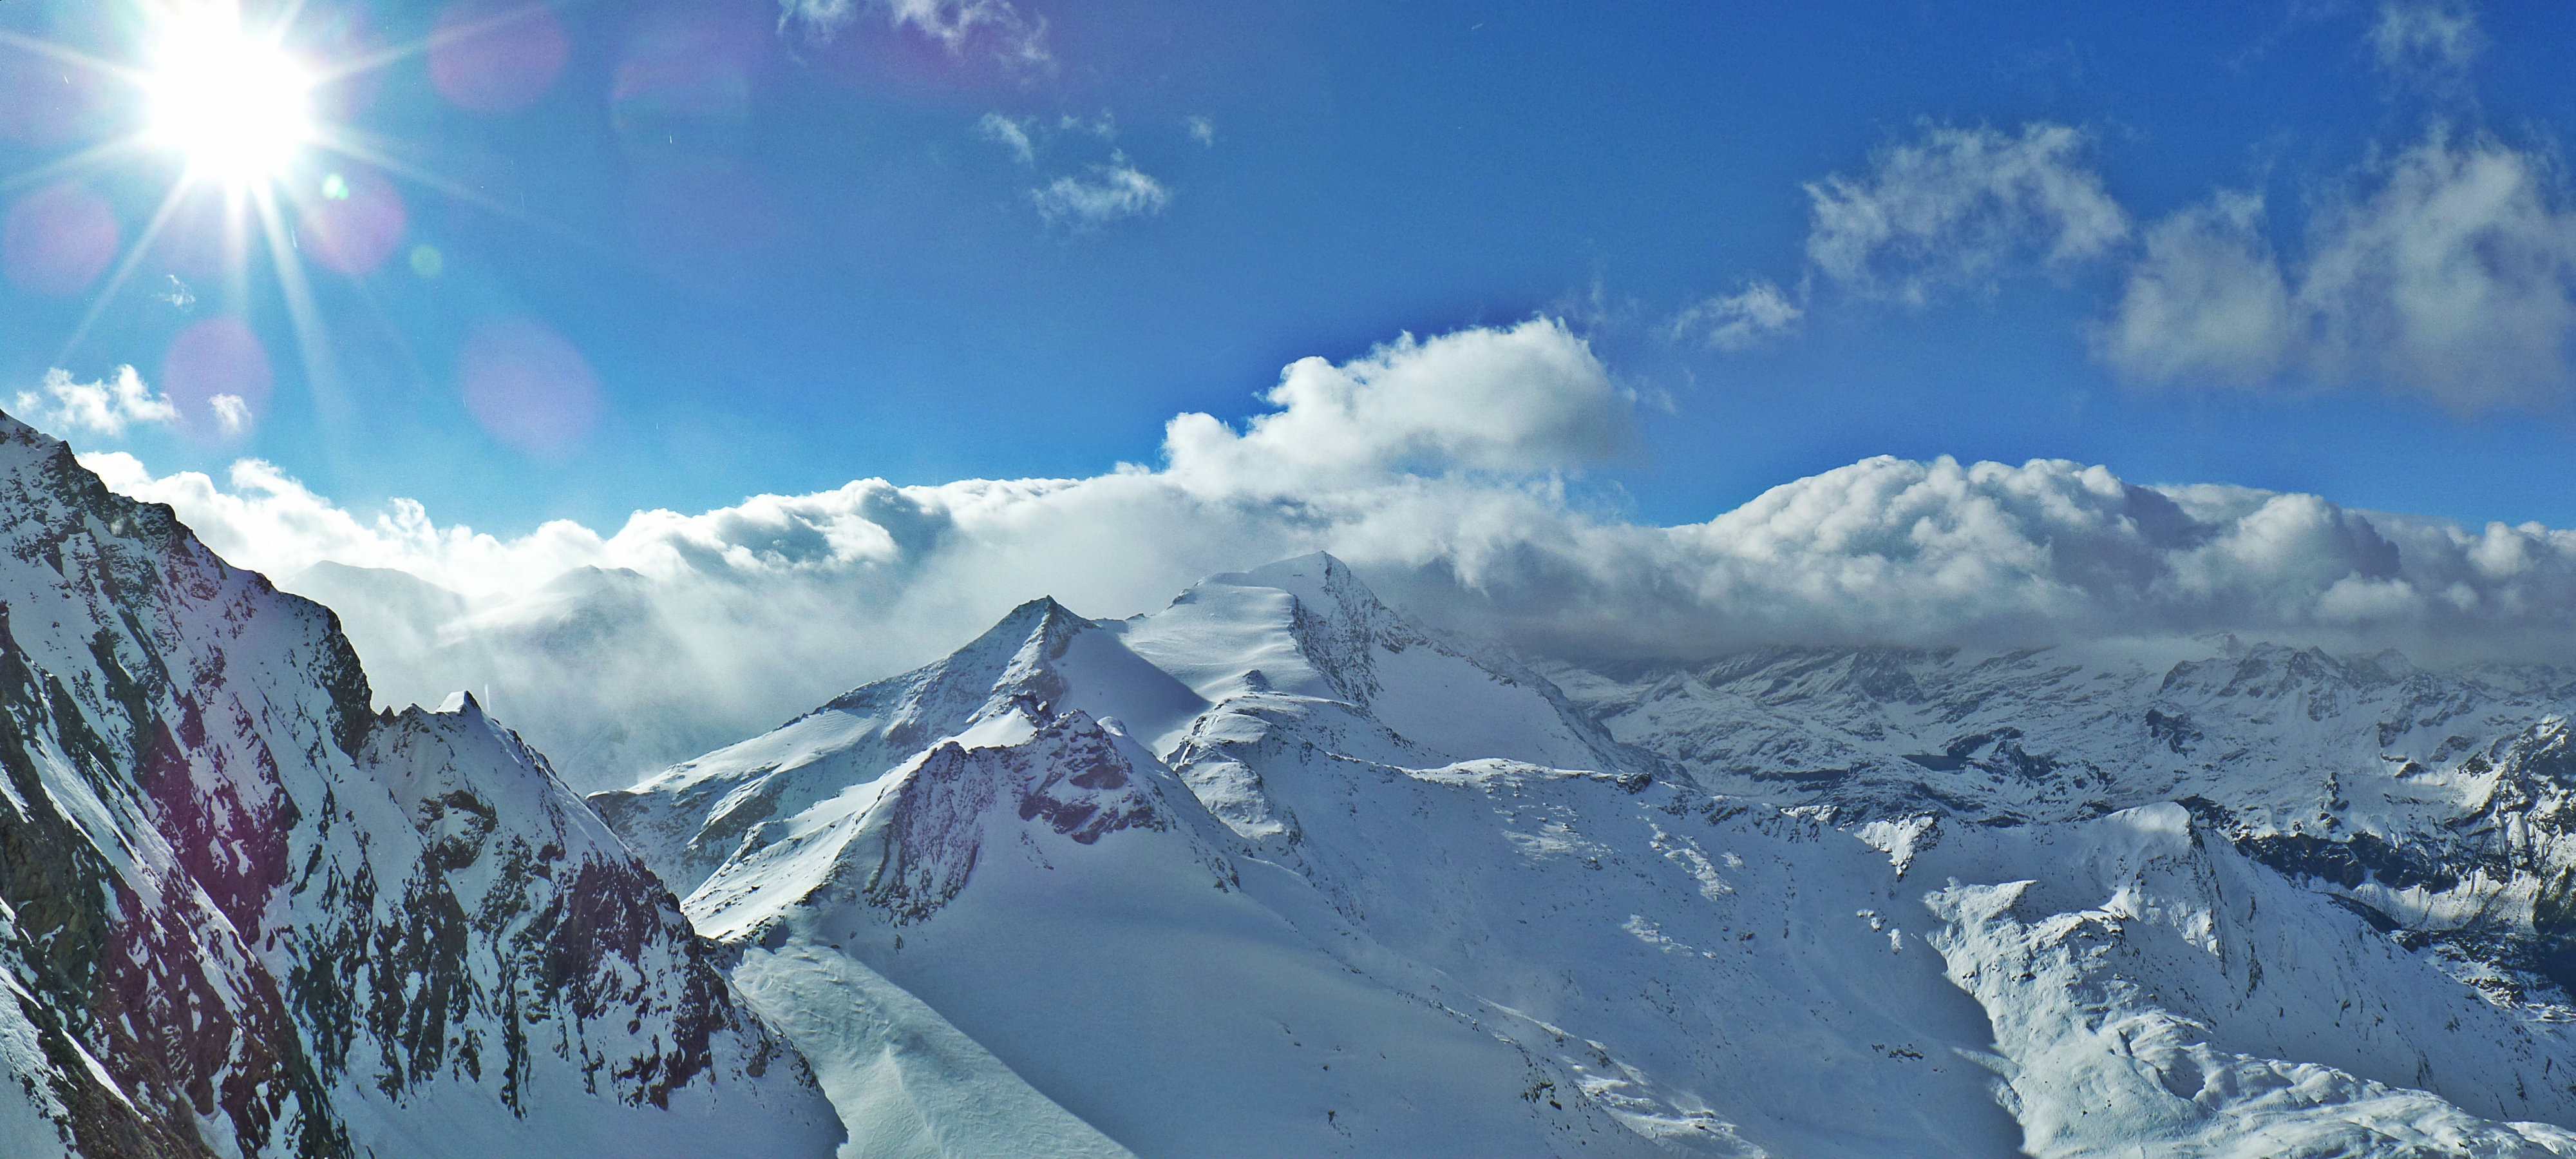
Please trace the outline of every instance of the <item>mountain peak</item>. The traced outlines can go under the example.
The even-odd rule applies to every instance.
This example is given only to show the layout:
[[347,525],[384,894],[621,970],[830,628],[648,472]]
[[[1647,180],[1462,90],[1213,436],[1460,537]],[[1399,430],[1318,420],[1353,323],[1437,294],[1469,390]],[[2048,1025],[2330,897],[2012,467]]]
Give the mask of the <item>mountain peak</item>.
[[1010,658],[994,688],[999,692],[1004,686],[1027,685],[1050,701],[1062,688],[1049,669],[1052,663],[1062,657],[1076,636],[1097,626],[1046,595],[1021,604],[963,651],[991,655],[1009,654]]
[[1318,609],[1337,605],[1347,607],[1383,606],[1373,591],[1345,563],[1327,552],[1320,551],[1275,562],[1244,572],[1219,574],[1202,581],[1202,586],[1218,584],[1243,587],[1269,587],[1288,592]]

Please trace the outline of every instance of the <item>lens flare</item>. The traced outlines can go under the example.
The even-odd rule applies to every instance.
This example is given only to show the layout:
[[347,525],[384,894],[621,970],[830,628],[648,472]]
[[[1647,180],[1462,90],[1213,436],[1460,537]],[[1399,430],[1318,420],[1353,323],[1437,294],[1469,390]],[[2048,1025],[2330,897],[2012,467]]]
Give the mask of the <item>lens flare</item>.
[[273,40],[246,33],[228,6],[210,5],[173,18],[163,32],[146,83],[149,112],[148,139],[187,157],[192,173],[239,188],[281,176],[316,135],[311,101],[314,79],[310,71]]

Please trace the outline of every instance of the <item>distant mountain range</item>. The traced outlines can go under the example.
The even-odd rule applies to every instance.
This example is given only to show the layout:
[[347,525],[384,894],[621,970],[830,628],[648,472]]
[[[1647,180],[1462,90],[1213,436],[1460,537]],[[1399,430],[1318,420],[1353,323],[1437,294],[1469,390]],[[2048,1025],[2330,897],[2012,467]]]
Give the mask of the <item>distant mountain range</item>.
[[2434,669],[2224,637],[2015,651],[1771,648],[1681,666],[1529,660],[1420,626],[1322,554],[1205,580],[1153,614],[1099,622],[1039,599],[948,657],[586,802],[469,695],[433,711],[379,712],[334,614],[218,560],[164,509],[111,496],[58,442],[0,424],[0,950],[13,1000],[0,1003],[0,1154],[14,1155],[2211,1155],[2576,1155],[2576,910],[2574,674],[2532,665]]

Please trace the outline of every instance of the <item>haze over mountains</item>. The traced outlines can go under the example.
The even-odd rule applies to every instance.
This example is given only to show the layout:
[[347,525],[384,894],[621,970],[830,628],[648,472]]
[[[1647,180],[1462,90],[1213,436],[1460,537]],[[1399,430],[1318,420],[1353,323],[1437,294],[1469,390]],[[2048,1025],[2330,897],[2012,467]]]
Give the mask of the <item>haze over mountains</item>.
[[[1320,554],[1198,584],[1158,613],[1101,623],[1034,601],[955,655],[592,802],[676,888],[699,930],[744,950],[751,1002],[769,1013],[834,1006],[860,980],[903,987],[1059,1106],[1141,1154],[2001,1154],[2568,1153],[2575,1110],[2561,943],[2569,678],[2529,668],[2448,675],[2219,639],[2184,654],[1834,650],[1759,653],[1698,670],[1555,674],[1460,650],[1388,609],[1339,561]],[[799,1040],[825,1075],[904,1068],[870,1032]],[[936,1136],[946,1096],[912,1108]]]
[[[14,427],[6,476],[22,542],[8,565],[8,637],[30,695],[10,700],[16,1005],[11,1152],[315,1154],[1282,1154],[2576,1154],[2570,891],[2571,675],[2547,665],[2348,654],[2219,634],[1996,647],[1769,646],[1697,660],[1524,658],[1400,613],[1337,557],[1319,553],[1201,580],[1150,614],[1093,620],[1048,597],[1024,603],[942,660],[832,697],[783,724],[579,802],[541,756],[461,694],[438,710],[377,711],[335,618],[215,559],[161,509],[112,496],[50,439]],[[581,571],[550,590],[559,612],[499,623],[560,658],[555,679],[641,655],[687,670],[654,629],[649,576]],[[356,573],[363,617],[484,615],[424,584]],[[2398,584],[2408,546],[2325,511]],[[2042,467],[1961,472],[2008,490]],[[2119,489],[2131,513],[2180,507]]]
[[2226,632],[2346,653],[2399,648],[2420,662],[2555,660],[2576,645],[2576,532],[2355,511],[2320,496],[2201,484],[2148,486],[2101,467],[2047,459],[2016,465],[1874,458],[1781,485],[1703,523],[1653,527],[1621,518],[1622,496],[1584,483],[1579,472],[1628,454],[1647,411],[1564,322],[1546,319],[1396,342],[1338,365],[1310,358],[1287,367],[1264,412],[1235,427],[1195,413],[1168,422],[1160,467],[1125,465],[1087,479],[987,480],[901,487],[873,479],[806,496],[763,495],[698,515],[643,510],[609,534],[561,521],[510,540],[439,522],[415,503],[363,517],[253,460],[219,482],[190,472],[158,477],[118,452],[85,458],[120,492],[170,504],[220,550],[346,612],[345,621],[387,704],[433,703],[460,686],[481,690],[582,789],[608,788],[773,725],[862,681],[937,659],[1023,601],[1048,595],[1097,615],[1145,612],[1201,577],[1317,550],[1332,551],[1425,621],[1535,654],[1589,661],[1691,661],[1765,645],[2032,646]]
[[[368,523],[252,463],[221,487],[15,431],[22,528],[10,625],[44,694],[14,710],[31,786],[18,795],[46,875],[17,870],[29,1102],[15,1138],[81,1149],[333,1154],[723,1147],[782,1154],[1986,1154],[2575,1153],[2575,849],[2565,837],[2576,534],[2355,512],[2314,496],[2125,482],[2100,467],[1871,460],[1779,487],[1702,525],[1637,526],[1568,471],[1622,452],[1637,406],[1564,325],[1543,319],[1296,364],[1250,423],[1173,419],[1162,464],[1079,479],[850,487],[692,516],[642,512],[613,537],[562,523],[510,542],[435,523],[415,505]],[[121,959],[205,984],[239,1032],[166,1072],[93,999],[75,930],[180,929]],[[218,562],[168,515],[100,490],[83,463],[339,611],[333,618]],[[36,904],[90,889],[83,918]]]
[[0,11],[0,654],[0,1157],[777,1156],[877,1159],[1427,1156],[2575,1157],[2576,929],[2576,200],[2561,138],[2576,7],[2450,0],[2167,6],[1188,4],[994,1],[16,0]]

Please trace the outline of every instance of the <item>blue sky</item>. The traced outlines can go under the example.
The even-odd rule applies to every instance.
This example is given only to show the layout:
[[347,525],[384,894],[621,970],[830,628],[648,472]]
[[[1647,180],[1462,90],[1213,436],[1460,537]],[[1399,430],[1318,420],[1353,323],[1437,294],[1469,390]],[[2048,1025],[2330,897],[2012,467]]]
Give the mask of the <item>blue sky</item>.
[[[284,42],[315,65],[382,59],[320,95],[325,122],[391,164],[315,150],[278,177],[288,203],[401,207],[398,228],[362,221],[353,256],[296,252],[315,309],[303,328],[268,256],[221,257],[219,197],[192,195],[149,250],[134,247],[183,162],[153,147],[47,168],[146,119],[132,87],[38,50],[51,45],[119,65],[148,62],[157,6],[56,0],[8,4],[0,59],[17,111],[0,120],[0,170],[23,236],[0,294],[0,396],[39,389],[49,370],[104,383],[126,364],[181,409],[177,421],[65,430],[82,448],[126,449],[155,472],[210,471],[258,457],[355,511],[413,497],[441,520],[512,533],[557,516],[611,528],[639,507],[695,511],[879,476],[900,484],[1092,474],[1161,458],[1166,418],[1190,410],[1241,421],[1298,357],[1350,360],[1391,339],[1560,316],[1642,405],[1643,448],[1584,474],[1585,501],[1648,523],[1701,521],[1782,483],[1874,456],[2099,462],[2134,482],[2231,482],[2459,519],[2576,525],[2564,304],[2570,280],[2564,141],[2576,104],[2559,63],[2576,27],[2567,5],[1296,4],[875,0],[784,11],[768,0],[470,7],[308,0]],[[2122,360],[2109,341],[2163,223],[2259,194],[2260,217],[2170,235],[2262,242],[2294,293],[2358,236],[2424,227],[2390,196],[2417,167],[2506,159],[2535,210],[2474,238],[2511,283],[2486,332],[2383,343],[2367,288],[2298,305],[2267,354],[2153,345]],[[1992,172],[1974,150],[2045,169],[2034,186],[1964,191],[1963,216],[1835,266],[1818,247],[1836,188],[1875,207],[1941,192],[1899,188],[1907,149],[1936,184]],[[233,383],[245,331],[266,356],[268,390],[227,434],[173,343],[228,353],[195,379]],[[1765,285],[1798,317],[1712,345],[1722,315],[1692,308]],[[474,403],[476,376],[586,377],[570,401]],[[2444,359],[2502,342],[2533,345],[2505,388],[2446,378]],[[25,240],[96,225],[99,205],[114,219],[114,261]],[[2117,216],[2068,254],[2069,205]],[[421,46],[481,18],[500,30]]]

